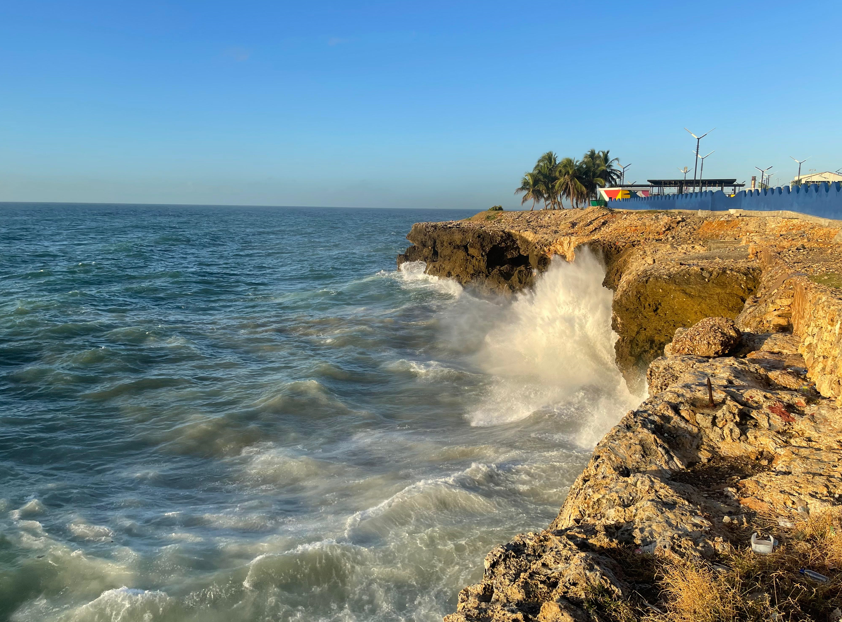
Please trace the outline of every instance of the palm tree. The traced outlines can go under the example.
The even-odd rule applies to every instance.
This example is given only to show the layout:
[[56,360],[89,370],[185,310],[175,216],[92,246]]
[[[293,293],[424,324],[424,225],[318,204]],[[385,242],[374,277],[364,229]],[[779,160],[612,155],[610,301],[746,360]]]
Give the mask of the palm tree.
[[529,211],[533,211],[536,203],[545,201],[545,196],[540,181],[535,173],[531,172],[527,172],[522,179],[521,186],[515,192],[515,194],[525,193],[522,200],[522,206],[527,200],[532,200],[532,206]]
[[580,179],[587,198],[598,198],[598,188],[606,186],[606,181],[603,176],[606,169],[602,155],[592,149],[584,155],[580,165],[581,174]]
[[587,195],[587,191],[581,180],[583,169],[582,163],[578,162],[571,158],[564,158],[558,165],[556,169],[557,175],[557,179],[555,183],[555,191],[558,196],[566,198],[570,201],[572,207],[577,207],[580,202],[586,199]]
[[558,205],[558,193],[555,188],[557,177],[558,158],[554,152],[548,151],[539,158],[532,172],[536,177],[536,182],[540,188],[544,198],[545,206],[549,206],[552,209],[556,209]]
[[622,172],[615,166],[620,161],[616,158],[611,158],[608,150],[598,151],[592,149],[583,155],[581,162],[568,157],[560,161],[556,153],[551,151],[544,153],[537,161],[532,171],[525,174],[515,194],[523,194],[522,205],[528,200],[532,200],[531,212],[537,202],[544,202],[544,209],[558,209],[562,207],[562,198],[569,200],[572,206],[576,207],[592,198],[598,198],[599,188],[618,184]]
[[620,181],[622,174],[621,170],[616,167],[615,164],[619,164],[619,158],[610,158],[609,150],[599,151],[604,167],[602,177],[605,181],[607,186],[616,186]]

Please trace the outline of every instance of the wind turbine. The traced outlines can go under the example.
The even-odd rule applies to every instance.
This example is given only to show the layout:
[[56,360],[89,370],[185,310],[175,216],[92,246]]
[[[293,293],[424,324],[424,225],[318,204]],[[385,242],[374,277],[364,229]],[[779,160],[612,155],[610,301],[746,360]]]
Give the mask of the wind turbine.
[[765,169],[761,169],[758,167],[754,167],[758,170],[761,171],[761,187],[762,189],[764,179],[765,177],[766,171],[770,170],[774,166],[771,166]]
[[698,163],[699,147],[701,139],[703,138],[716,129],[716,127],[701,136],[697,136],[685,127],[684,129],[692,136],[697,140],[697,146],[695,152],[697,158],[694,167],[693,191],[695,192],[696,186],[696,170],[698,167]]
[[798,172],[797,181],[800,185],[801,172],[801,168],[802,164],[808,160],[809,160],[809,158],[802,160],[798,160],[791,156],[790,155],[791,159],[792,159],[798,163]]
[[703,174],[704,160],[708,157],[714,153],[714,151],[710,151],[707,155],[703,156],[699,156],[698,153],[696,154],[697,158],[702,160],[702,163],[699,178],[699,188],[701,192],[703,189],[702,180],[703,182]]
[[684,184],[682,187],[682,194],[686,188],[686,178],[688,171],[689,173],[689,168],[685,166],[684,168],[681,168],[678,170],[684,174]]

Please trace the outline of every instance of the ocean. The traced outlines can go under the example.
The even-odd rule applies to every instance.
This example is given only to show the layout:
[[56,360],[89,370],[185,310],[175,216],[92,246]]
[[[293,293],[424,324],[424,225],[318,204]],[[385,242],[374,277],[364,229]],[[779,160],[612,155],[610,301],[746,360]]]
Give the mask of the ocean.
[[394,265],[413,222],[467,218],[469,211],[166,206],[18,204],[0,204],[0,621],[434,621],[455,609],[458,590],[482,577],[484,555],[519,532],[543,528],[552,520],[598,439],[642,398],[629,394],[614,363],[610,292],[601,286],[604,270],[597,259],[583,252],[573,265],[556,259],[532,291],[510,298],[482,295],[425,274],[423,264]]

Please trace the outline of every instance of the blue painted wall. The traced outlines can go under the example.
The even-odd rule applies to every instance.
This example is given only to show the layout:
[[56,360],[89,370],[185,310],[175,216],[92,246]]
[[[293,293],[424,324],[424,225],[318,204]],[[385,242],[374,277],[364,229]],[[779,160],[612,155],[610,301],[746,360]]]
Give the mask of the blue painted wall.
[[808,186],[791,188],[787,187],[762,190],[754,190],[742,191],[731,197],[720,191],[713,191],[660,196],[645,198],[639,197],[623,200],[607,202],[609,207],[624,209],[675,209],[725,211],[732,209],[767,211],[786,210],[827,218],[842,219],[842,184],[837,182],[832,184],[812,184]]

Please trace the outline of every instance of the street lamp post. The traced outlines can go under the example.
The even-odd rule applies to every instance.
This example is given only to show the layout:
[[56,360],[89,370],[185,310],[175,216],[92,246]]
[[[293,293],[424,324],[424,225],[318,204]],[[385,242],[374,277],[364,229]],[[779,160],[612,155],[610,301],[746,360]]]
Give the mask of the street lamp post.
[[716,129],[716,127],[701,136],[697,136],[691,132],[685,127],[684,129],[692,136],[696,139],[697,143],[695,153],[697,158],[694,167],[694,177],[693,181],[694,183],[693,190],[695,193],[696,185],[696,171],[698,167],[698,163],[699,147],[701,139],[703,138]]
[[754,167],[761,172],[761,180],[760,184],[762,189],[766,172],[767,171],[774,167],[772,166],[769,167],[765,169],[761,169],[758,167]]
[[687,173],[689,172],[689,168],[685,166],[685,167],[679,169],[679,171],[683,173],[684,175],[684,182],[681,191],[682,194],[686,189],[686,181]]
[[621,185],[624,185],[624,182],[625,170],[632,165],[631,162],[630,164],[623,166],[621,166],[622,170],[621,179]]
[[702,161],[701,168],[699,176],[699,190],[703,192],[703,171],[704,163],[705,159],[714,153],[713,151],[704,156],[699,156],[697,152],[696,157]]
[[798,160],[791,156],[790,155],[791,159],[792,159],[798,163],[798,170],[797,181],[800,186],[801,169],[801,165],[809,159],[809,158],[802,160]]

